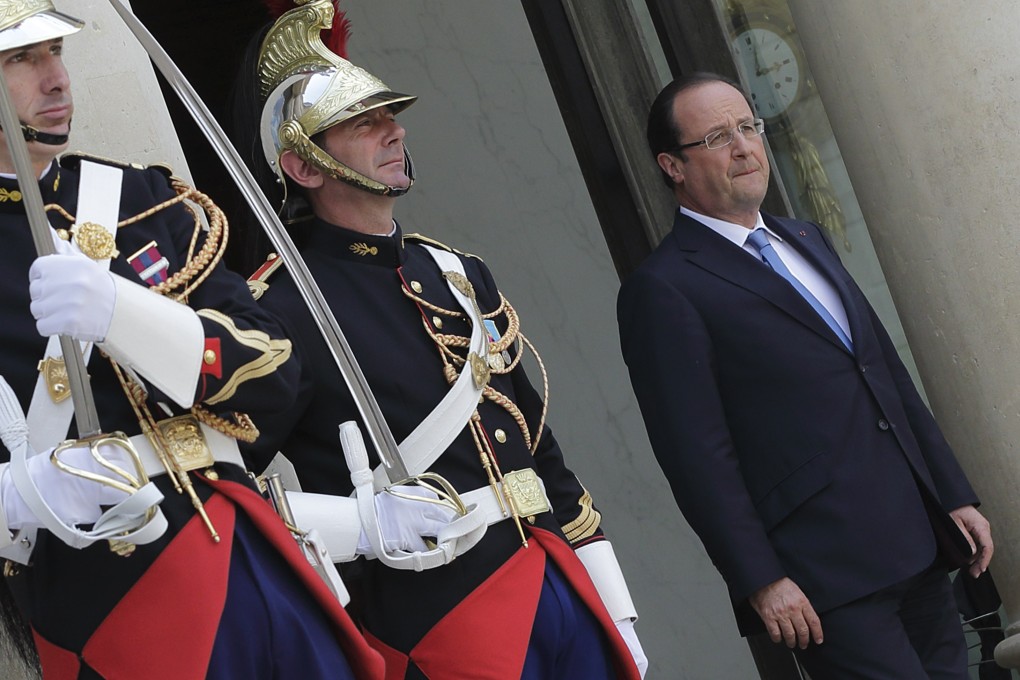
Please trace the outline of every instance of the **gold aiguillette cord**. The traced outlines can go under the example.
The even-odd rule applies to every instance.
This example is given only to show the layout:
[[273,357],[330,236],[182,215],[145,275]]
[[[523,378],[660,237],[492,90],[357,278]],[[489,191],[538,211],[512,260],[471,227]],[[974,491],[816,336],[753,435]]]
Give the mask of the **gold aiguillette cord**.
[[167,453],[168,447],[165,440],[144,400],[141,389],[126,377],[116,362],[111,359],[110,362],[134,411],[143,432],[155,450],[161,462],[171,479],[178,493],[186,492],[192,505],[209,531],[214,542],[220,542],[220,538],[195,490],[188,472],[181,469]]

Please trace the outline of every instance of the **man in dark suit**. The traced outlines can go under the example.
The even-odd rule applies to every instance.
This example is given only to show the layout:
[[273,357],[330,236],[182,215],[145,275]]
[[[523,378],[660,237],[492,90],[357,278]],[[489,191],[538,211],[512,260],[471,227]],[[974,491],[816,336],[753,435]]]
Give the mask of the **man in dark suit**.
[[978,500],[910,378],[884,328],[817,225],[759,213],[770,175],[759,121],[741,90],[717,75],[699,74],[672,82],[653,103],[648,126],[649,145],[680,206],[671,232],[621,289],[618,310],[622,347],[654,451],[681,509],[725,579],[744,635],[764,625],[774,642],[786,641],[814,678],[966,678],[966,649],[947,574],[954,560],[968,562],[973,577],[986,570],[993,548],[988,522],[975,508]]

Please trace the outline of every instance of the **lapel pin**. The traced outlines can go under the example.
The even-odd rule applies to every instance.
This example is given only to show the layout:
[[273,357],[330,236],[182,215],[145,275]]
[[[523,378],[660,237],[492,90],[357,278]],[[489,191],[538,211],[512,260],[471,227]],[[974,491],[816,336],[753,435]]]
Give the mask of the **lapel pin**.
[[806,237],[807,235],[806,231],[803,231],[803,230],[799,232],[799,235],[802,237]]

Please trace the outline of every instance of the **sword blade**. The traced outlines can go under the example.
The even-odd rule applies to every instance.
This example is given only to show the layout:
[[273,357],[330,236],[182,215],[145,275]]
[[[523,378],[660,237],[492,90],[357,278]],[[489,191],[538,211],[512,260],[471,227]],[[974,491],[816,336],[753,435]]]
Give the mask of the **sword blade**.
[[115,9],[184,105],[203,133],[234,180],[286,266],[331,352],[360,412],[369,438],[373,442],[391,484],[410,478],[394,437],[355,357],[335,317],[300,254],[276,213],[222,129],[197,93],[170,57],[142,23],[118,0],[109,0]]
[[[36,250],[39,256],[55,254],[55,250],[38,183],[21,130],[21,123],[9,94],[8,83],[0,66],[0,126],[5,132],[4,136],[13,161]],[[99,434],[101,430],[92,390],[79,343],[69,336],[60,336],[59,341],[65,364],[79,437],[86,438]]]

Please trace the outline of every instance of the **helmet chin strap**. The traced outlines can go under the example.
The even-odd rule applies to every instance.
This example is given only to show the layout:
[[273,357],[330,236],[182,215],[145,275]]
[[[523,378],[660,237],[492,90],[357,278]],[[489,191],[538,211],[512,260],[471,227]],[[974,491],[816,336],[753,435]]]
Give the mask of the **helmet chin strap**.
[[414,163],[405,145],[404,149],[405,167],[405,173],[409,180],[407,187],[390,187],[389,196],[397,197],[405,195],[413,185],[415,180],[415,172]]
[[26,143],[35,142],[48,145],[59,146],[66,144],[69,138],[69,134],[55,134],[43,132],[25,123],[21,123],[21,128],[24,139]]
[[329,154],[308,137],[298,121],[284,122],[279,131],[279,139],[283,150],[291,150],[300,158],[335,179],[367,192],[377,195],[397,197],[406,194],[415,181],[414,166],[406,146],[403,147],[405,163],[405,173],[410,181],[407,187],[395,187],[383,184],[360,173],[344,164]]
[[21,128],[26,142],[37,142],[48,145],[59,146],[66,144],[69,138],[69,134],[55,134],[43,132],[29,125],[22,123]]

